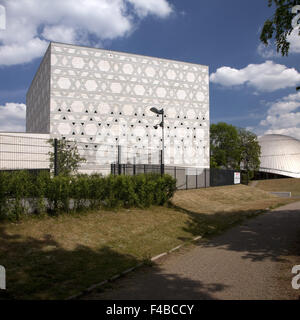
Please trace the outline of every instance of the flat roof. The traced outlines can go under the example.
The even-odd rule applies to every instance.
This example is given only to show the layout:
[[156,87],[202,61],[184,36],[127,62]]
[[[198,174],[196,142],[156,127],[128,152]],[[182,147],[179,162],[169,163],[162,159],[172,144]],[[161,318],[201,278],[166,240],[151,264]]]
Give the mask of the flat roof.
[[113,53],[124,54],[124,55],[141,57],[153,59],[153,58],[156,59],[169,62],[174,62],[186,64],[195,66],[199,66],[206,67],[208,70],[210,66],[197,63],[188,62],[179,60],[170,59],[157,57],[139,54],[127,52],[118,51],[101,48],[89,47],[91,46],[77,45],[59,42],[52,41],[51,40],[50,45],[55,44],[66,46],[74,47],[85,48],[92,50],[99,51],[104,51],[109,53]]

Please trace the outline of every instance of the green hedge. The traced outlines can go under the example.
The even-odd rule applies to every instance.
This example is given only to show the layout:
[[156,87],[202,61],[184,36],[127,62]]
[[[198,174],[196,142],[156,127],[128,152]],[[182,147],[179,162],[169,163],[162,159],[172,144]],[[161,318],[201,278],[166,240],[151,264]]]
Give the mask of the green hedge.
[[176,187],[176,180],[168,175],[161,176],[158,174],[144,174],[133,176],[124,176],[126,175],[115,176],[111,175],[104,177],[100,175],[90,175],[60,176],[52,177],[46,172],[42,172],[38,175],[33,175],[23,171],[10,173],[4,172],[0,172],[0,218],[18,219],[23,214],[29,213],[42,214],[48,212],[54,214],[58,214],[62,212],[77,211],[89,209],[131,207],[148,207],[151,205],[164,205],[174,194]]

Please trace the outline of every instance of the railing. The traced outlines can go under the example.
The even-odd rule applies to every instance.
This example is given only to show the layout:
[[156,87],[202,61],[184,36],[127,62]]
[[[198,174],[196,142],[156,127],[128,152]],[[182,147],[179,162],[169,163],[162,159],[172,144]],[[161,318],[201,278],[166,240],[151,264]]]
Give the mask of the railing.
[[[148,173],[169,174],[177,180],[177,189],[193,189],[204,188],[212,186],[234,185],[234,170],[227,170],[176,166],[167,164],[162,165],[161,151],[154,148],[142,149],[135,146],[121,147],[116,144],[112,145],[98,143],[77,141],[68,141],[69,144],[75,143],[81,156],[85,157],[87,161],[81,165],[79,169],[79,173],[100,173],[104,175],[113,174],[121,174],[134,175],[142,173]],[[57,167],[58,153],[56,147],[57,143],[52,146],[48,139],[26,136],[0,135],[0,170],[28,170],[32,171],[49,170],[50,166],[50,158],[49,153],[55,154],[54,173],[59,175],[59,168]]]
[[[187,189],[194,189],[211,187],[215,186],[234,185],[235,183],[234,178],[234,174],[239,171],[218,169],[200,168],[184,167],[164,165],[164,173],[169,175],[176,179],[176,186],[178,190]],[[122,174],[129,175],[133,175],[150,173],[154,173],[161,174],[161,165],[137,164],[111,164],[111,173],[114,175],[118,175]]]

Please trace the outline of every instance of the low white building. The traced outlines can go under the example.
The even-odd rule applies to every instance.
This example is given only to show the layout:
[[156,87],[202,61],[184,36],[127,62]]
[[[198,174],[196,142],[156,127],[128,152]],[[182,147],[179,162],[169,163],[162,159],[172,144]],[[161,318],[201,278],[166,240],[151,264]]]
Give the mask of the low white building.
[[261,147],[261,155],[260,160],[261,162],[259,171],[269,173],[281,175],[296,178],[300,178],[300,140],[288,136],[276,134],[269,134],[271,135],[266,135],[259,138],[259,143]]
[[26,133],[4,132],[0,132],[0,170],[25,169],[49,169],[49,157],[48,153],[52,148],[48,141],[50,138],[50,134],[32,134]]

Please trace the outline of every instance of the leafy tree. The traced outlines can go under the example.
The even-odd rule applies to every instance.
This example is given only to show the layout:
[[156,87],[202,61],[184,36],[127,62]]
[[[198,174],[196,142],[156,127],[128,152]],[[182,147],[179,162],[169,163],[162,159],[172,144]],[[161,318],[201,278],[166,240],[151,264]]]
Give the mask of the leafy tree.
[[234,126],[221,122],[217,124],[212,124],[210,128],[210,166],[213,168],[217,168],[238,169],[240,165],[239,138],[238,134],[238,130]]
[[[288,55],[290,44],[286,38],[290,35],[294,28],[293,23],[292,23],[297,13],[293,8],[297,5],[300,5],[300,0],[268,0],[268,6],[271,7],[274,3],[276,7],[275,12],[272,18],[266,20],[263,27],[260,37],[260,39],[265,45],[269,45],[269,40],[275,36],[276,44],[277,48],[277,52],[281,51],[282,56]],[[298,22],[296,19],[296,25]]]
[[261,152],[257,137],[254,133],[241,128],[236,128],[235,126],[220,122],[221,123],[211,125],[210,132],[210,145],[211,153],[210,164],[211,168],[222,168],[238,170],[242,169],[246,171],[246,177],[247,181],[253,177],[254,171],[258,169],[260,165],[260,154]]
[[254,171],[259,169],[260,163],[260,159],[261,149],[257,139],[257,136],[253,133],[244,129],[240,128],[238,130],[239,138],[240,160],[241,168],[245,170],[246,174],[247,184],[249,179],[253,178],[254,174]]
[[[69,175],[72,173],[77,172],[78,168],[79,168],[81,163],[87,160],[79,154],[78,148],[76,142],[72,141],[62,140],[57,140],[57,161],[58,173],[61,175]],[[55,166],[55,155],[54,150],[55,140],[51,138],[48,142],[52,145],[53,151],[49,152],[50,160],[50,169],[53,170]]]

